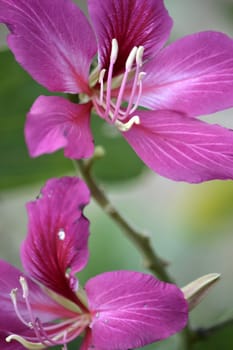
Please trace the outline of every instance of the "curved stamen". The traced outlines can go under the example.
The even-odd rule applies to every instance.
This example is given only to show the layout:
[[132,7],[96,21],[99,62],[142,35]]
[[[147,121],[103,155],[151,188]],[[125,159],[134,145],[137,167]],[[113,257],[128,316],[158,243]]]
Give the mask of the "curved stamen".
[[32,323],[25,320],[21,315],[18,307],[17,300],[17,295],[18,289],[16,288],[11,290],[10,295],[14,308],[16,314],[19,319],[22,323],[28,327],[32,328]]
[[137,51],[138,50],[137,47],[134,47],[131,51],[127,59],[125,66],[125,71],[121,85],[120,90],[118,95],[116,104],[114,114],[112,121],[113,124],[116,120],[118,116],[118,112],[121,105],[123,101],[123,96],[125,89],[126,84],[127,82],[128,76],[132,68],[134,61],[136,57]]
[[[119,83],[118,95],[115,94],[116,102],[112,100],[112,92],[111,92],[113,80],[113,68],[118,56],[119,49],[117,40],[113,38],[107,79],[107,83],[104,85],[104,77],[107,69],[102,69],[99,74],[99,82],[100,86],[99,93],[99,98],[96,96],[93,97],[93,104],[98,114],[113,124],[121,131],[127,131],[135,124],[140,124],[140,119],[137,115],[130,118],[128,117],[135,112],[139,105],[142,92],[142,80],[145,74],[144,72],[140,71],[143,63],[143,59],[144,47],[142,46],[132,48],[125,64],[125,73],[115,78],[121,78],[118,83]],[[128,104],[126,108],[121,107],[124,100],[124,95],[129,77],[132,78],[131,90],[130,95],[128,100]],[[127,120],[127,122],[123,121]]]
[[[130,110],[129,112],[127,108],[127,110],[129,114],[131,114],[138,108],[140,99],[142,94],[142,80],[146,73],[144,72],[140,72],[138,78],[138,92],[136,102],[135,100],[134,105]],[[131,104],[127,105],[130,106],[130,105]]]
[[105,73],[106,73],[106,69],[102,69],[100,72],[99,76],[99,80],[98,81],[100,85],[100,89],[99,100],[100,105],[104,104],[103,103],[104,91],[104,81],[103,81]]
[[[143,56],[144,48],[145,47],[141,46],[137,49],[136,60],[136,69],[135,73],[134,80],[130,96],[126,112],[126,115],[128,115],[132,109],[134,99],[137,87],[139,86],[139,92],[137,96],[137,102],[140,99],[142,90],[142,83],[141,83],[142,79],[145,74],[144,72],[140,72],[140,69],[142,65],[142,60]],[[136,103],[138,107],[138,105],[136,102],[135,105]]]
[[122,121],[116,120],[115,124],[120,131],[124,132],[129,131],[134,124],[138,125],[140,124],[140,120],[139,116],[133,116],[128,122],[124,123],[120,122]]
[[117,59],[118,53],[118,43],[116,39],[113,39],[112,42],[112,46],[110,59],[110,63],[108,71],[107,83],[106,102],[105,118],[107,118],[109,114],[110,103],[111,97],[111,88],[112,82],[113,68],[115,63]]
[[25,304],[26,302],[27,309],[29,313],[30,321],[31,321],[30,323],[32,326],[34,321],[34,317],[33,315],[31,306],[29,300],[28,295],[29,297],[29,291],[27,282],[25,278],[21,276],[20,275],[20,279],[19,279],[22,289],[23,293],[23,297],[25,300]]

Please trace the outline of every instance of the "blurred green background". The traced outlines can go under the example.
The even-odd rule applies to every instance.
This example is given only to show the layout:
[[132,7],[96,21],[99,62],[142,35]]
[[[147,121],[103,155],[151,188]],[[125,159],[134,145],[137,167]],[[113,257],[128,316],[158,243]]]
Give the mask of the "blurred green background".
[[[156,251],[170,263],[169,272],[173,274],[178,284],[182,286],[202,275],[212,272],[219,272],[222,276],[220,283],[215,287],[204,301],[190,314],[191,326],[196,327],[205,327],[233,316],[233,271],[232,267],[233,251],[233,181],[214,181],[199,185],[176,183],[160,177],[146,169],[125,142],[118,136],[106,129],[100,120],[93,118],[93,130],[95,134],[96,143],[104,145],[107,151],[105,159],[99,161],[95,168],[96,174],[108,193],[112,201],[132,224],[150,233]],[[5,50],[5,28],[0,25],[0,153],[1,160],[0,173],[0,257],[20,266],[19,253],[19,246],[27,230],[27,220],[24,202],[34,199],[47,178],[74,173],[72,163],[63,157],[62,151],[55,154],[34,159],[29,158],[23,137],[23,131],[25,116],[35,98],[46,91],[34,82],[15,62],[10,52]],[[87,268],[79,276],[83,283],[93,275],[106,271],[121,269],[143,270],[139,254],[118,229],[95,204],[91,203],[85,213],[91,221],[90,258]],[[208,29],[223,31],[233,36],[233,0],[166,0],[166,5],[174,21],[172,40],[190,33]],[[229,327],[202,343],[195,345],[194,350],[233,349],[233,329]],[[204,118],[210,122],[217,122],[233,128],[233,110],[228,111]],[[151,345],[147,349],[164,350],[182,350],[177,336],[166,341]],[[75,1],[86,11],[85,1]],[[68,349],[77,350],[77,343]]]

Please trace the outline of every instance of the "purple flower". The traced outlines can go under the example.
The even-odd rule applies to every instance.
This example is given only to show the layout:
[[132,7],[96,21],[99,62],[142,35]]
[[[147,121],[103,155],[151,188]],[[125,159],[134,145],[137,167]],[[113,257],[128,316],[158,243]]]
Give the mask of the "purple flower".
[[[143,161],[152,169],[162,175],[175,180],[182,180],[190,182],[199,182],[212,179],[222,179],[233,178],[233,134],[230,130],[198,120],[196,116],[212,113],[233,106],[233,41],[224,34],[211,31],[202,32],[187,36],[162,49],[169,36],[172,25],[172,21],[165,8],[162,0],[87,0],[92,27],[78,7],[69,0],[0,0],[0,21],[6,23],[10,31],[8,43],[18,62],[41,84],[53,92],[64,92],[78,95],[77,103],[72,103],[62,97],[42,96],[35,101],[27,117],[25,133],[27,143],[31,156],[36,156],[65,147],[65,156],[76,159],[91,156],[94,148],[90,126],[90,114],[92,110],[108,123],[115,126]],[[98,63],[95,57],[96,53],[98,57]]]
[[83,215],[82,210],[89,200],[89,192],[86,186],[80,179],[67,177],[59,179],[50,179],[42,191],[42,196],[34,202],[30,202],[27,206],[29,218],[28,234],[22,246],[21,253],[22,262],[26,272],[23,273],[5,261],[0,261],[0,350],[44,349],[56,345],[62,344],[67,350],[67,343],[82,334],[84,337],[81,350],[95,348],[99,350],[120,350],[138,347],[166,338],[182,329],[187,322],[188,313],[185,299],[181,290],[174,285],[162,282],[147,274],[129,271],[118,271],[104,273],[90,279],[86,284],[85,289],[81,288],[74,274],[79,271],[86,265],[88,258],[88,247],[89,223]]

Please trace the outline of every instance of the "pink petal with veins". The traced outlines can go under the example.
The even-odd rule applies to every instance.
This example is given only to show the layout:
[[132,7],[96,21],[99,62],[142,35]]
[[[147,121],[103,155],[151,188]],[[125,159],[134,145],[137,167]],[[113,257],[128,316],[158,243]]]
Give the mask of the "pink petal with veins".
[[94,151],[93,139],[90,127],[90,119],[91,103],[81,104],[75,104],[61,97],[49,96],[40,96],[33,105],[27,117],[25,128],[25,136],[27,145],[31,156],[35,157],[47,153],[51,153],[61,148],[65,149],[64,153],[67,157],[75,159],[90,157]]
[[171,109],[193,116],[208,114],[231,107],[233,106],[233,40],[224,34],[216,32],[204,32],[190,35],[176,41],[160,52],[156,57],[146,64],[143,68],[146,74],[143,80],[143,94],[140,100],[140,104],[153,110],[160,109]]
[[109,272],[96,276],[88,281],[85,288],[88,296],[90,309],[96,312],[95,317],[91,325],[92,335],[91,341],[97,349],[106,350],[125,350],[140,347],[153,342],[166,338],[179,331],[186,325],[188,312],[187,305],[181,290],[174,285],[159,281],[151,275],[129,271],[117,271],[115,272]]
[[118,73],[124,69],[126,60],[130,52],[134,46],[144,46],[145,50],[144,59],[152,58],[168,39],[172,25],[172,20],[170,18],[162,0],[143,0],[145,1],[137,0],[133,1],[129,0],[108,0],[102,1],[88,0],[88,5],[90,14],[97,37],[99,52],[99,60],[101,68],[108,68],[112,44],[112,39],[117,39],[119,48],[119,52],[118,59],[114,67],[114,74]]
[[8,38],[8,45],[14,54],[16,59],[32,77],[51,91],[57,91],[74,93],[81,92],[89,93],[88,80],[89,70],[91,62],[97,50],[94,34],[85,16],[77,6],[70,0],[58,0],[54,1],[42,0],[0,0],[0,21],[6,24],[10,31]]
[[160,110],[162,111],[137,111],[140,118],[140,125],[135,125],[128,131],[122,134],[142,160],[153,170],[161,175],[177,181],[183,181],[196,183],[214,179],[233,179],[233,131],[217,125],[211,125],[193,118],[188,117],[172,111]]
[[88,247],[89,225],[88,221],[82,214],[83,209],[89,201],[90,196],[89,191],[85,183],[78,178],[64,177],[60,179],[50,179],[42,191],[42,196],[35,201],[29,202],[27,205],[29,220],[27,236],[22,246],[21,255],[22,261],[25,269],[33,278],[54,291],[73,301],[77,301],[74,293],[78,285],[74,274],[79,271],[86,265],[88,258]]

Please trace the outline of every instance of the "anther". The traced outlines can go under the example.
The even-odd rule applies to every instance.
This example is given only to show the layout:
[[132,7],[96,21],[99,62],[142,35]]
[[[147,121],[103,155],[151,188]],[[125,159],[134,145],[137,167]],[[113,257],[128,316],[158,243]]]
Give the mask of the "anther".
[[10,295],[14,308],[16,314],[18,318],[22,323],[28,327],[32,328],[31,327],[31,323],[26,321],[21,315],[19,309],[18,310],[17,299],[17,295],[18,289],[16,288],[11,290]]
[[117,58],[118,54],[118,43],[116,39],[112,39],[112,45],[110,59],[110,63],[108,71],[107,82],[107,88],[106,99],[106,103],[105,118],[109,115],[111,98],[111,86],[112,82],[113,68]]
[[124,132],[129,131],[134,124],[138,125],[140,124],[140,120],[139,116],[134,116],[126,123],[122,123],[121,121],[117,120],[116,120],[115,124],[120,131]]
[[136,64],[140,66],[138,67],[141,67],[143,62],[142,60],[144,51],[144,47],[143,46],[139,46],[137,50],[136,57]]
[[146,72],[140,72],[138,76],[138,83],[142,81],[142,80],[146,74]]
[[16,306],[17,304],[17,294],[18,288],[15,288],[11,290],[10,295],[13,305]]
[[115,64],[113,63],[115,63],[118,56],[118,51],[119,51],[117,39],[113,38],[115,39],[112,39],[112,45],[110,59],[111,63]]
[[28,285],[24,277],[22,276],[21,275],[19,280],[22,288],[23,293],[23,297],[25,300],[28,296]]
[[104,78],[106,71],[106,69],[102,69],[100,72],[98,81],[100,85],[100,89],[99,100],[100,105],[104,104],[103,103],[104,91]]
[[138,48],[136,47],[134,47],[131,51],[126,61],[125,68],[128,71],[130,71],[132,67],[135,60],[135,58],[137,54]]

